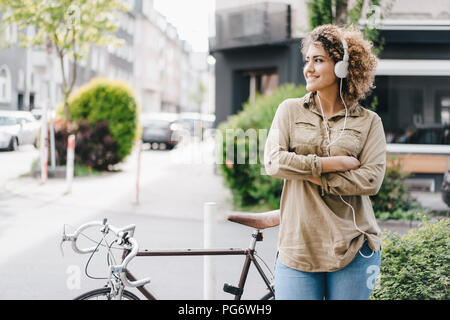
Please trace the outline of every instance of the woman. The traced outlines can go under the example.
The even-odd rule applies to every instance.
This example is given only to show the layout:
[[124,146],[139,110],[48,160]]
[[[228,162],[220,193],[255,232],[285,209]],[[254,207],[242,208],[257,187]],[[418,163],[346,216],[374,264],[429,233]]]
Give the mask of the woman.
[[364,39],[360,31],[353,27],[341,28],[331,25],[324,25],[313,30],[302,42],[302,53],[305,59],[304,72],[308,94],[301,98],[285,100],[278,108],[269,133],[265,149],[265,169],[270,176],[284,179],[280,208],[280,228],[278,242],[278,254],[275,273],[275,287],[276,299],[369,299],[380,267],[380,230],[377,224],[369,196],[377,194],[384,178],[386,159],[386,141],[381,119],[376,113],[363,108],[357,103],[372,90],[377,59],[371,52],[371,44]]

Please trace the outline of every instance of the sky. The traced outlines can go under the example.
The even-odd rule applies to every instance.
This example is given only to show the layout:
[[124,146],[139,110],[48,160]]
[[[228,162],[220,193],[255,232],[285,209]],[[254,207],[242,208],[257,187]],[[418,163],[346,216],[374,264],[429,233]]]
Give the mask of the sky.
[[170,23],[175,26],[181,39],[185,40],[191,44],[193,51],[206,52],[208,51],[209,21],[209,17],[214,11],[214,0],[154,0],[154,5],[155,9],[165,16]]

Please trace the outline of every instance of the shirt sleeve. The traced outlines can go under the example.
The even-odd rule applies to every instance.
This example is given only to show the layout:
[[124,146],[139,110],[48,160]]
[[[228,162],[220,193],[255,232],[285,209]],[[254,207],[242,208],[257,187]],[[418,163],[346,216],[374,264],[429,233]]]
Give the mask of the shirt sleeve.
[[290,120],[287,102],[283,102],[278,108],[275,115],[266,141],[264,153],[264,163],[266,172],[269,176],[277,178],[294,180],[307,178],[312,176],[319,177],[322,171],[322,165],[320,157],[314,154],[306,155],[299,155],[294,152],[289,152],[290,130]]
[[372,196],[376,195],[381,187],[384,178],[386,167],[386,142],[385,135],[381,119],[377,114],[372,121],[371,128],[369,132],[364,146],[360,155],[360,168],[344,172],[336,172],[323,174],[321,177],[322,196],[326,194],[347,196],[356,195],[363,195]]

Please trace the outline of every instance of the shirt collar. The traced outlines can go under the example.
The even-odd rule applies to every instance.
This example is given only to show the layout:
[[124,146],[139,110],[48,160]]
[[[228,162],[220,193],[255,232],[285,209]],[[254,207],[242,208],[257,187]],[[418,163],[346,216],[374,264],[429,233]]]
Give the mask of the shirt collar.
[[[308,109],[311,107],[311,111],[315,112],[321,115],[321,113],[318,109],[315,104],[314,96],[317,92],[309,92],[305,97],[303,104],[304,107]],[[361,115],[362,110],[361,109],[362,107],[356,102],[349,107],[348,108],[348,115],[356,117]],[[345,109],[343,109],[335,115],[333,117],[340,116],[340,115],[345,116]]]

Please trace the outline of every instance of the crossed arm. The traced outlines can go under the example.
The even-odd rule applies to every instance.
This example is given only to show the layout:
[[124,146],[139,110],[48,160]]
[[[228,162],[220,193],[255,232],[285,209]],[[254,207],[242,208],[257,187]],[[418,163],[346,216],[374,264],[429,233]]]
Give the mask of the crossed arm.
[[266,144],[264,157],[266,172],[271,176],[284,179],[304,179],[321,187],[323,195],[327,194],[347,196],[352,195],[375,195],[381,186],[384,177],[386,158],[386,142],[381,119],[376,116],[372,120],[367,139],[359,156],[359,160],[353,157],[347,156],[321,157],[314,155],[301,155],[288,151],[289,141],[289,129],[285,125],[289,122],[287,110],[284,110],[281,104],[272,124]]
[[[349,156],[335,156],[331,157],[320,157],[322,168],[322,174],[326,173],[335,172],[343,172],[356,169],[360,167],[360,161],[356,158]],[[320,186],[321,186],[321,182],[320,177],[313,177],[315,176],[307,178],[308,182],[309,181]]]

